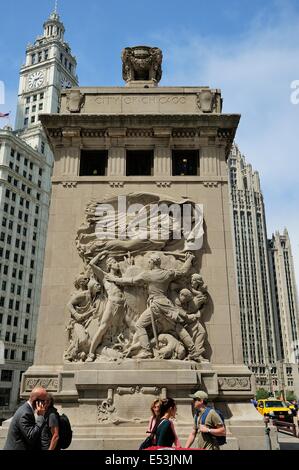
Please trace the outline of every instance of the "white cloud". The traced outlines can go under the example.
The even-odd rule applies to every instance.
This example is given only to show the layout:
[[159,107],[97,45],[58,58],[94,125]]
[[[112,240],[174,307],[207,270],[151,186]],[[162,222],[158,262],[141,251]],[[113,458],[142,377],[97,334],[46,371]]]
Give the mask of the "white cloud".
[[247,161],[259,172],[266,203],[266,212],[269,238],[274,230],[282,231],[287,226],[292,243],[296,274],[299,280],[299,226],[298,217],[299,195],[299,157],[298,153],[299,127],[299,106],[291,103],[291,81],[299,79],[299,44],[298,40],[299,16],[288,3],[279,3],[274,17],[262,13],[238,41],[219,39],[219,37],[208,37],[181,35],[177,31],[175,37],[161,37],[159,41],[165,51],[169,51],[169,55],[164,59],[168,66],[164,73],[163,85],[173,84],[207,85],[221,89],[224,100],[224,113],[241,113],[242,117],[236,139],[242,153],[246,155]]

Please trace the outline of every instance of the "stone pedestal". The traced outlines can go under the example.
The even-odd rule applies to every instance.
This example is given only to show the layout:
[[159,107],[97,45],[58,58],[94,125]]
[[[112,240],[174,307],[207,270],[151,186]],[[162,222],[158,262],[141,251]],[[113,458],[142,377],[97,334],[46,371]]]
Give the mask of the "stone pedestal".
[[[252,395],[252,376],[246,367],[242,365],[227,366],[195,363],[187,361],[147,360],[132,360],[118,364],[111,362],[100,362],[88,364],[66,364],[57,369],[33,366],[24,374],[22,383],[23,397],[26,398],[29,391],[35,386],[40,385],[44,386],[55,395],[58,409],[67,414],[73,426],[74,436],[71,450],[90,450],[137,449],[144,438],[150,415],[150,405],[157,398],[173,397],[178,405],[176,423],[175,423],[180,440],[184,444],[193,427],[192,404],[189,394],[199,389],[206,390],[212,403],[216,408],[221,410],[226,418],[226,424],[228,435],[227,443],[223,450],[254,449],[265,449],[265,436],[263,419],[251,404],[249,399]],[[273,449],[278,448],[276,431],[272,429],[271,433]],[[7,429],[7,425],[0,434],[0,443]]]

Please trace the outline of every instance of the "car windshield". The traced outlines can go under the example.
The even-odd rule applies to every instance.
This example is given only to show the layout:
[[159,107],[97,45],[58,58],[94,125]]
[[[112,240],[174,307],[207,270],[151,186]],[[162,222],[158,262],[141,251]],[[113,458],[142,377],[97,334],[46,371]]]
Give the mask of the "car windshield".
[[266,408],[279,407],[279,408],[286,407],[285,403],[281,402],[283,401],[269,401],[265,402],[265,406]]

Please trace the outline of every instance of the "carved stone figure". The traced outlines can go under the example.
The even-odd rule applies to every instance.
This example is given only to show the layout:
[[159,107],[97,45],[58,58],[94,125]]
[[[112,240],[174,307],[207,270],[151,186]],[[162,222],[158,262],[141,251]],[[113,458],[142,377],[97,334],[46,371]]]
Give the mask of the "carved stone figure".
[[[65,355],[66,361],[123,361],[131,358],[204,361],[205,342],[207,338],[206,331],[202,323],[202,308],[208,301],[208,295],[201,276],[196,271],[197,251],[190,252],[190,244],[194,238],[203,236],[202,217],[196,219],[192,200],[176,201],[148,193],[134,193],[126,196],[127,207],[138,206],[137,215],[132,211],[124,215],[117,211],[117,196],[98,203],[94,201],[87,205],[85,223],[79,228],[76,242],[78,251],[84,263],[84,270],[75,283],[76,290],[67,306],[71,316],[68,327],[69,342]],[[190,204],[191,222],[188,234],[182,227],[178,229],[181,223],[180,216],[170,212],[166,215],[157,214],[151,207],[161,204],[168,208],[177,203],[178,212],[184,212],[185,204]],[[126,233],[117,233],[114,238],[105,236],[104,227],[111,228],[114,224]],[[157,237],[145,238],[144,234],[150,231],[157,227]],[[169,230],[168,236],[163,238],[163,224],[166,220]],[[105,204],[105,212],[99,210],[99,204]],[[149,213],[154,214],[150,222],[145,216]]]
[[157,83],[162,79],[162,71],[161,67],[162,61],[162,52],[159,48],[144,46],[137,46],[130,48],[126,48],[122,51],[123,73],[123,79],[127,82],[139,80],[146,81],[153,81]]
[[[101,343],[108,329],[112,324],[113,322],[118,322],[121,315],[123,315],[124,309],[124,297],[122,292],[116,283],[110,282],[107,274],[97,265],[97,262],[102,256],[101,252],[89,263],[96,277],[103,285],[107,294],[107,301],[104,312],[101,319],[98,330],[95,335],[92,341],[88,357],[85,362],[92,362],[95,358],[95,353],[98,347]],[[108,258],[107,263],[108,273],[112,273],[112,275],[117,276],[120,274],[120,268],[115,258]]]
[[92,276],[90,278],[83,274],[78,277],[74,284],[78,292],[73,295],[67,306],[71,315],[71,319],[67,327],[67,329],[69,340],[69,346],[66,351],[64,356],[66,360],[71,361],[80,359],[84,359],[89,348],[90,344],[90,336],[88,332],[88,328],[93,318],[95,318],[97,314],[100,302],[99,294],[101,291],[101,287]]

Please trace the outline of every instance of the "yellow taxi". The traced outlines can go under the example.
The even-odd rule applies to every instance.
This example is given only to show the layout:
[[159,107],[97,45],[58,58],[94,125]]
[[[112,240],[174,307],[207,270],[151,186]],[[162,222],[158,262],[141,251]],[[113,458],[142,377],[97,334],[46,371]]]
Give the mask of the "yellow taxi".
[[268,398],[270,399],[264,399],[258,400],[257,406],[257,410],[264,416],[268,416],[277,420],[281,421],[285,421],[292,422],[293,420],[293,414],[287,403],[281,400],[274,399]]

